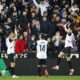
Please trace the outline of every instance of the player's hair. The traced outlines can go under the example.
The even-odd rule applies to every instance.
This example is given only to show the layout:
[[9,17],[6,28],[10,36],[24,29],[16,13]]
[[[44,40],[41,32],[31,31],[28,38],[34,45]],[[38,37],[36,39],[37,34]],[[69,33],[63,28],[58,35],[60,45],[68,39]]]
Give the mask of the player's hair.
[[7,38],[12,32],[12,30],[9,30],[7,33]]
[[42,39],[45,39],[45,34],[42,33],[40,34]]
[[70,29],[73,30],[73,28],[74,27],[70,26]]

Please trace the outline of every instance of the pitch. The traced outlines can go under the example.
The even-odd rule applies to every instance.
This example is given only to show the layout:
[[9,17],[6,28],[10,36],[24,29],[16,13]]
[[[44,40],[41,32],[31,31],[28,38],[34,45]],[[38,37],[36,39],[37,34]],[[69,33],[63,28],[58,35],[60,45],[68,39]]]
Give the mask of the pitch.
[[39,78],[36,76],[19,76],[19,78],[15,79],[14,79],[11,77],[1,77],[0,75],[0,80],[80,80],[80,76],[50,76],[47,78],[44,76],[43,76],[40,78]]

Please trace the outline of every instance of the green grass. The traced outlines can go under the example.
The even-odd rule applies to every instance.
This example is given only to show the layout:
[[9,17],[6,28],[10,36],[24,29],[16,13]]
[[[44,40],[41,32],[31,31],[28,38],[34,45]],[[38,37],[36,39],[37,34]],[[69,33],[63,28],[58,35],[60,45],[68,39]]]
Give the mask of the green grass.
[[0,75],[0,80],[80,80],[80,76],[49,76],[49,78],[47,78],[44,76],[43,75],[41,79],[40,79],[36,76],[19,76],[19,78],[18,79],[14,79],[11,77],[1,77]]

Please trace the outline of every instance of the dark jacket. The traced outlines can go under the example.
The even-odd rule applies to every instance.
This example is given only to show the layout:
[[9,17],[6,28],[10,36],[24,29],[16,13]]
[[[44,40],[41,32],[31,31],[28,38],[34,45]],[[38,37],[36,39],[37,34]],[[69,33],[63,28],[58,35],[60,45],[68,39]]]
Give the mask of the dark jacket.
[[40,29],[41,33],[43,33],[49,35],[51,26],[51,24],[48,20],[46,21],[42,21],[41,24]]

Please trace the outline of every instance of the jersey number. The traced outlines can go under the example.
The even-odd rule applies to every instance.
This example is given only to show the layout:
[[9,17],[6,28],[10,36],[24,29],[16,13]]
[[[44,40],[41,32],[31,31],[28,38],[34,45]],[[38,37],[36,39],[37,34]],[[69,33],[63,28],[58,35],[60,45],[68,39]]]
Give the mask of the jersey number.
[[40,51],[45,51],[45,45],[40,45]]

